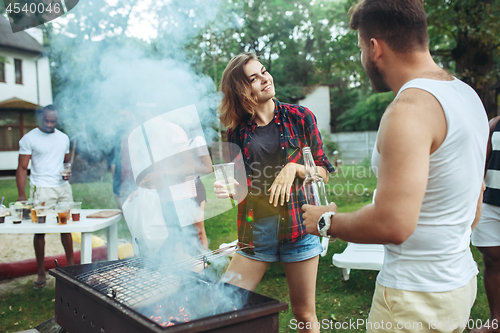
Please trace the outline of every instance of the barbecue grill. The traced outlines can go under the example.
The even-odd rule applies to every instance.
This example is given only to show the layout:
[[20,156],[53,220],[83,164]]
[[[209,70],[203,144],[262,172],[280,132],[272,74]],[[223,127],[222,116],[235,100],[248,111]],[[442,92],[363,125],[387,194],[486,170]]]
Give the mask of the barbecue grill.
[[[55,319],[60,326],[71,333],[90,332],[108,333],[113,332],[135,332],[140,333],[157,332],[278,332],[279,324],[279,312],[288,309],[287,304],[259,294],[221,282],[214,282],[202,272],[195,274],[185,262],[166,265],[150,258],[136,257],[130,259],[64,267],[58,267],[48,272],[56,278]],[[203,264],[212,258],[203,256],[199,258]]]

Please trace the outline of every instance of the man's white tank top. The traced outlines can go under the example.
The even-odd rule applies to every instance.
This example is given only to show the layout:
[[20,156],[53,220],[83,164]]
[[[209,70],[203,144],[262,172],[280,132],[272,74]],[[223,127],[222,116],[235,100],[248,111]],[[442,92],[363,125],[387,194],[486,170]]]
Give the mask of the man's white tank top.
[[[389,288],[426,292],[439,292],[452,290],[466,285],[478,272],[469,247],[471,230],[471,225],[474,219],[484,173],[486,149],[489,132],[487,115],[480,99],[473,89],[456,78],[451,81],[443,81],[427,79],[415,79],[406,83],[399,91],[398,96],[404,89],[417,88],[429,92],[440,102],[445,114],[447,125],[447,135],[440,147],[430,156],[428,181],[419,216],[418,224],[412,235],[400,245],[389,244],[385,245],[385,254],[383,266],[377,278],[378,283]],[[372,163],[376,176],[379,167],[380,155],[375,144],[372,157]]]

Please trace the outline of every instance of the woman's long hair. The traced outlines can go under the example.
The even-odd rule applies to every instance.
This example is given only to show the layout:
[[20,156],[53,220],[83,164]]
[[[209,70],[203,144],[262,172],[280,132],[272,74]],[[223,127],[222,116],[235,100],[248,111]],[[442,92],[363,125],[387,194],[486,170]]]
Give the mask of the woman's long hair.
[[250,115],[252,119],[256,115],[254,110],[257,105],[255,98],[251,94],[251,85],[247,77],[244,72],[244,67],[250,60],[258,60],[257,56],[252,53],[246,53],[233,57],[225,68],[220,85],[220,90],[224,95],[219,108],[220,120],[224,126],[229,129],[233,129]]

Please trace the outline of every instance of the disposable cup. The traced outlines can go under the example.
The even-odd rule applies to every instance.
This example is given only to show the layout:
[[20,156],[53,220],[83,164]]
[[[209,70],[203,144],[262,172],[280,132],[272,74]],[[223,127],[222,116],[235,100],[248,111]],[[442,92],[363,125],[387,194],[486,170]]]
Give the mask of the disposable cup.
[[22,222],[23,214],[23,210],[24,206],[23,203],[17,202],[12,202],[10,203],[9,204],[10,211],[12,218],[12,220],[14,224],[19,224]]
[[61,203],[57,204],[55,208],[58,218],[58,222],[60,225],[64,225],[67,224],[70,214],[70,204],[69,202],[67,203]]
[[7,214],[7,210],[8,210],[5,205],[0,205],[0,223],[4,223],[5,221],[5,217]]
[[35,207],[37,219],[38,224],[39,223],[44,223],[46,222],[47,212],[47,207],[45,206],[37,206]]
[[40,204],[38,200],[36,200],[30,199],[31,210],[30,212],[31,222],[36,223],[37,223],[36,206],[38,206]]
[[234,165],[236,165],[233,162],[229,163],[219,164],[213,165],[214,171],[216,178],[216,180],[224,185],[225,185],[229,195],[234,195],[235,193],[234,180],[235,182],[234,175]]
[[71,163],[64,163],[63,166],[63,170],[61,172],[62,179],[66,181],[67,179],[68,181],[71,174]]
[[82,203],[80,202],[72,202],[71,205],[71,217],[73,222],[76,222],[80,220],[81,206]]

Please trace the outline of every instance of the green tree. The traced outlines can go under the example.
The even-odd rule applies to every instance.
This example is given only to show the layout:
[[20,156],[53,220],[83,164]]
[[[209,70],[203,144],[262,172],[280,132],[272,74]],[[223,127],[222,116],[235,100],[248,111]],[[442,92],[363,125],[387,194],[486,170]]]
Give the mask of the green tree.
[[339,118],[341,131],[371,131],[378,130],[380,120],[386,108],[394,99],[394,95],[391,91],[386,93],[376,93],[371,95],[357,103],[355,107],[343,113]]
[[215,21],[210,25],[206,31],[202,31],[187,48],[191,56],[198,60],[194,62],[198,70],[210,76],[218,83],[225,65],[232,57],[242,52],[252,52],[257,54],[262,62],[273,75],[277,84],[278,94],[285,98],[301,96],[298,87],[308,86],[308,75],[313,69],[312,61],[307,59],[307,54],[304,50],[306,37],[302,32],[302,28],[306,24],[310,3],[304,0],[285,1],[281,0],[255,0],[253,1],[229,1],[224,3]]
[[439,62],[456,74],[460,78],[474,88],[482,100],[490,117],[496,116],[497,110],[496,93],[489,88],[500,79],[500,0],[459,0],[453,1],[425,0],[425,6],[428,18],[431,52]]

